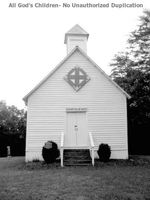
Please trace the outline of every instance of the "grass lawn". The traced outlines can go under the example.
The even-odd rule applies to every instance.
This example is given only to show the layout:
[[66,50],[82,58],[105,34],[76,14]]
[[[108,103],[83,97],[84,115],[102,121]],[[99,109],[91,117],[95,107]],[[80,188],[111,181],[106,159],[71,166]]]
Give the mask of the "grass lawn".
[[25,164],[23,157],[15,157],[13,158],[0,158],[0,200],[104,200],[150,200],[150,160],[148,159],[135,158],[129,161],[111,161],[105,164],[97,162],[95,167],[90,166],[88,167],[68,167],[60,168],[59,163],[51,165],[47,165],[40,162],[37,162]]

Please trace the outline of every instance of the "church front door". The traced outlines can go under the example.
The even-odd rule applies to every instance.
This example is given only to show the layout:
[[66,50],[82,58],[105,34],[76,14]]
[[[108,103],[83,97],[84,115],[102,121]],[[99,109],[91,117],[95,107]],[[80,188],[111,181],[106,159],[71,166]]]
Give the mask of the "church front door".
[[79,147],[79,148],[84,146],[84,147],[88,146],[88,130],[87,125],[86,112],[71,112],[67,113],[67,124],[65,138],[65,146],[70,147]]

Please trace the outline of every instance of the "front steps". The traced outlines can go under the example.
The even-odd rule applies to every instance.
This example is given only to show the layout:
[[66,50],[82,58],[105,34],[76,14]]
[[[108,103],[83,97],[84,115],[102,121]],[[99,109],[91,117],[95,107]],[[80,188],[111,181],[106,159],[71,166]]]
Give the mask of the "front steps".
[[64,166],[87,166],[92,165],[92,160],[90,156],[90,151],[87,149],[65,149],[64,152]]

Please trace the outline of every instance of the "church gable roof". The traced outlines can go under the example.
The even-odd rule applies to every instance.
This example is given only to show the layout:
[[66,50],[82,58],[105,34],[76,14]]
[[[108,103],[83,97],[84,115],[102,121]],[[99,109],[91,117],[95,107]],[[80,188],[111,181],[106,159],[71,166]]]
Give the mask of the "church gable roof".
[[68,34],[89,34],[79,25],[77,24],[71,28],[67,33]]
[[117,84],[99,67],[88,55],[87,57],[87,54],[82,51],[79,47],[75,47],[60,63],[43,79],[42,80],[42,81],[33,88],[23,99],[26,103],[30,95],[31,96],[45,81],[49,78],[61,67],[63,63],[67,61],[72,55],[73,54],[77,51],[78,51],[90,62],[106,77],[115,87],[119,89],[121,93],[122,93],[128,98],[130,98],[130,95],[129,95]]
[[82,27],[77,24],[71,28],[65,35],[65,39],[64,43],[66,44],[68,34],[69,35],[83,35],[87,36],[88,39],[89,35]]

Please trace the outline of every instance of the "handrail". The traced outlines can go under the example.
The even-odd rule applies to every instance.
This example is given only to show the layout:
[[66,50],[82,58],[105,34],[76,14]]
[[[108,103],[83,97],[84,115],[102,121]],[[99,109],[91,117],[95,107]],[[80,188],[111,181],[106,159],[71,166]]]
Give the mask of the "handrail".
[[61,167],[63,167],[63,157],[64,143],[64,132],[61,132],[61,138],[60,147],[60,151],[61,163]]
[[95,148],[93,137],[91,132],[89,132],[89,136],[91,149],[92,155],[92,164],[94,167],[94,146]]
[[61,142],[60,146],[63,147],[64,145],[64,132],[61,132]]
[[94,143],[92,134],[93,133],[89,132],[90,143],[91,147],[94,147]]

